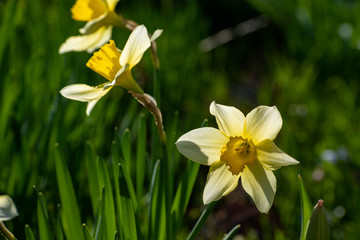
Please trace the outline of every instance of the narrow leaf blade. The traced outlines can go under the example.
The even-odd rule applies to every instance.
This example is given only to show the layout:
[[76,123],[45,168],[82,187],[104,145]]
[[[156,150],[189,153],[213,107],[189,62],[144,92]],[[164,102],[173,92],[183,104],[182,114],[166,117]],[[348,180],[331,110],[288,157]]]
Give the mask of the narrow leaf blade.
[[319,200],[314,209],[309,221],[306,234],[306,240],[310,240],[314,239],[319,240],[329,240],[330,238],[330,232],[328,222],[326,217],[326,213],[325,208],[323,204],[323,200]]
[[310,218],[312,211],[312,205],[309,198],[302,179],[301,175],[299,173],[298,178],[299,188],[300,192],[301,210],[301,217],[302,221],[301,222],[301,233],[300,240],[305,240],[305,235],[307,227],[307,224]]

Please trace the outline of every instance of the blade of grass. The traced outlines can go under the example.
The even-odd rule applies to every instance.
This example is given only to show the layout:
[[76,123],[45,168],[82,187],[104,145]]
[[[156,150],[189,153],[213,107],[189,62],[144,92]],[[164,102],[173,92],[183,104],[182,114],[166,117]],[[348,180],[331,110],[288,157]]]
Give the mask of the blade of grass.
[[116,223],[115,210],[111,184],[110,179],[108,172],[106,168],[105,162],[100,159],[98,161],[98,167],[99,185],[105,189],[105,201],[103,204],[104,208],[102,213],[106,228],[105,239],[112,239],[116,231]]
[[101,196],[99,200],[99,206],[97,214],[97,218],[96,224],[94,230],[95,230],[94,234],[95,238],[95,240],[103,239],[105,238],[106,226],[105,227],[106,222],[103,215],[105,207],[105,190],[103,187],[101,192],[102,192]]
[[206,219],[211,212],[214,208],[217,202],[211,202],[206,208],[201,215],[190,233],[187,239],[187,240],[191,240],[195,239],[195,238],[200,230]]
[[[153,210],[152,212],[153,206],[153,204],[156,199],[154,199],[154,190],[159,178],[158,171],[160,160],[159,160],[155,163],[154,167],[151,180],[150,187],[150,199],[148,207],[148,236],[153,236],[155,229],[155,227],[156,221],[153,221],[153,214],[152,216]],[[155,220],[156,218],[156,217],[154,218]]]
[[122,137],[120,143],[121,146],[123,159],[125,164],[124,165],[125,168],[128,173],[131,173],[131,164],[132,166],[131,157],[131,142],[130,129],[127,128],[122,135]]
[[306,240],[314,240],[312,239],[321,240],[329,240],[330,238],[330,232],[325,209],[323,204],[323,200],[319,200],[314,209],[310,218],[306,234]]
[[52,234],[50,225],[48,219],[48,214],[45,206],[46,206],[45,200],[42,194],[42,193],[37,191],[36,187],[33,188],[35,189],[37,196],[37,210],[39,237],[40,240],[49,240],[53,239],[53,234]]
[[3,54],[6,47],[8,41],[14,30],[13,26],[14,22],[13,20],[14,18],[16,7],[16,3],[19,1],[12,0],[8,1],[6,6],[5,7],[6,11],[5,9],[3,17],[2,22],[0,29],[0,36],[2,36],[0,40],[0,66],[2,66],[2,64]]
[[198,172],[200,165],[194,162],[190,161],[188,161],[183,175],[180,181],[172,206],[171,213],[173,217],[174,221],[173,220],[174,231],[175,235],[178,232],[189,201]]
[[55,231],[56,237],[57,240],[64,240],[64,235],[62,226],[61,222],[60,207],[59,205],[58,208],[58,214],[56,222],[56,227]]
[[118,206],[120,211],[121,221],[123,229],[123,232],[125,239],[137,239],[138,235],[137,232],[136,222],[136,218],[132,200],[129,193],[128,186],[125,179],[124,169],[121,164],[117,167],[119,167],[119,177],[118,182],[119,180],[120,198],[120,205]]
[[237,225],[229,231],[229,233],[224,236],[223,240],[229,240],[233,239],[233,238],[235,235],[237,231],[240,227],[240,224]]
[[162,158],[160,164],[160,185],[162,194],[165,207],[163,205],[162,207],[165,211],[165,218],[162,222],[164,225],[166,230],[166,234],[165,238],[168,239],[173,239],[172,236],[172,230],[173,228],[171,216],[171,209],[172,197],[170,194],[171,183],[170,180],[170,176],[169,172],[170,172],[169,164],[167,156],[167,147],[166,145],[162,145],[162,152],[163,150]]
[[[131,197],[134,209],[136,211],[138,207],[138,202],[136,196],[136,194],[134,189],[134,185],[129,172],[126,170],[130,168],[128,167],[124,167],[122,168],[123,170],[124,178],[125,178],[130,197]],[[122,157],[120,157],[117,151],[122,148],[120,144],[120,140],[118,136],[118,134],[115,138],[115,142],[113,146],[112,157],[113,155],[113,160],[117,162],[116,163],[123,165],[121,166],[126,166],[127,163],[126,163]],[[128,144],[130,145],[130,141]]]
[[30,226],[26,224],[25,227],[25,232],[26,240],[35,240],[34,234],[33,233],[30,227],[28,227]]
[[87,226],[85,225],[87,224],[83,224],[82,227],[84,238],[84,240],[94,240],[93,237],[92,237],[90,232]]
[[301,233],[300,240],[305,240],[306,231],[307,229],[307,225],[311,215],[312,211],[312,206],[306,190],[301,176],[299,173],[298,178],[299,188],[300,192],[301,210],[301,219],[302,217],[301,226]]
[[55,159],[56,173],[61,202],[61,212],[62,226],[63,224],[65,234],[67,239],[72,240],[70,239],[82,240],[83,236],[81,228],[81,220],[78,205],[76,199],[75,192],[73,187],[71,178],[68,169],[64,163],[60,153],[59,147],[56,143],[55,148]]
[[101,196],[101,190],[99,185],[98,176],[98,170],[95,153],[93,151],[92,146],[88,143],[86,147],[85,160],[85,165],[89,183],[88,184],[93,213],[95,213],[98,207],[99,200]]
[[136,188],[137,198],[140,200],[144,193],[144,182],[146,170],[146,123],[144,114],[141,114],[139,118],[139,129],[137,138],[136,169]]

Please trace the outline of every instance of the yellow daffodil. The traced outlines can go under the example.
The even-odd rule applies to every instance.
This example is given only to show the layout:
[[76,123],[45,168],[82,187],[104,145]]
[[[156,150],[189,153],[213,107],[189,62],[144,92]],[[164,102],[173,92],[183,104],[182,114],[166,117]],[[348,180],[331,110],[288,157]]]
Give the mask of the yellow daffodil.
[[111,90],[113,86],[117,85],[123,87],[128,90],[135,93],[140,94],[144,93],[133,78],[130,70],[140,61],[144,53],[150,46],[151,42],[148,36],[147,30],[145,26],[141,25],[134,29],[126,43],[123,52],[116,48],[114,41],[110,40],[110,43],[104,45],[97,53],[96,51],[86,65],[94,71],[105,77],[109,81],[94,87],[83,84],[75,84],[64,87],[60,92],[64,97],[75,100],[86,102],[88,103],[86,112],[88,116],[98,100]]
[[203,195],[204,205],[217,200],[233,191],[237,187],[240,176],[243,188],[250,195],[254,201],[256,206],[260,212],[267,213],[272,205],[276,189],[276,179],[272,171],[281,167],[299,163],[297,161],[279,149],[273,142],[282,126],[282,119],[280,114],[276,107],[260,106],[253,110],[245,117],[243,113],[234,107],[221,105],[213,102],[210,107],[210,113],[215,116],[219,129],[208,127],[196,129],[189,132],[180,137],[176,143],[178,150],[185,156],[191,160],[204,165],[209,165],[210,167]]
[[122,26],[122,17],[115,13],[115,8],[119,0],[77,0],[71,10],[73,19],[77,21],[83,21],[87,22],[85,26],[79,30],[81,35],[68,38],[61,46],[59,50],[60,54],[71,51],[83,51],[92,52],[103,45],[110,40],[113,26]]

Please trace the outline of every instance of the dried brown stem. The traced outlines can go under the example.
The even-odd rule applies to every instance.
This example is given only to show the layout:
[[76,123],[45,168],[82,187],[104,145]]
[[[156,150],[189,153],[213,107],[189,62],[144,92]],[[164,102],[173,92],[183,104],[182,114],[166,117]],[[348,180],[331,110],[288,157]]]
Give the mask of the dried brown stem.
[[8,230],[2,221],[0,221],[0,232],[6,239],[11,240],[16,240],[15,236]]
[[140,94],[129,91],[129,93],[146,108],[147,108],[154,117],[157,128],[159,133],[160,139],[162,142],[166,143],[166,133],[165,133],[162,119],[162,115],[160,110],[157,106],[155,100],[149,95],[145,93],[146,94]]

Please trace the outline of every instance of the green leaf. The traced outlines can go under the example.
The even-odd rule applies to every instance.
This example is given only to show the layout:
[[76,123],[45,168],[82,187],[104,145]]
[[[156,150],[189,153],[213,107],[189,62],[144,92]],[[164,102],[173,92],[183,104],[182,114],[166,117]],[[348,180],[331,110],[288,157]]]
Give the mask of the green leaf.
[[130,131],[127,127],[124,132],[121,139],[120,143],[122,151],[122,155],[124,160],[125,166],[127,170],[125,170],[129,173],[131,173],[131,167],[132,163],[131,158],[131,140]]
[[115,208],[114,204],[113,193],[111,184],[110,179],[108,172],[106,168],[105,162],[100,159],[99,158],[98,165],[98,169],[99,183],[100,187],[104,188],[105,190],[105,202],[103,203],[104,208],[102,213],[106,228],[105,239],[113,239],[114,235],[116,231],[116,225]]
[[14,23],[14,16],[16,12],[16,4],[19,2],[14,0],[12,1],[8,1],[5,7],[6,9],[3,16],[2,17],[1,21],[2,23],[0,29],[0,35],[4,37],[0,37],[0,67],[2,62],[4,53],[9,40],[10,39],[11,39],[12,32],[13,32],[15,28],[13,27]]
[[200,165],[194,162],[190,161],[188,161],[183,175],[178,186],[178,188],[172,206],[171,213],[173,217],[174,221],[174,233],[177,233],[181,225],[182,219],[184,215],[188,205],[190,198],[197,176]]
[[25,227],[25,232],[26,240],[35,240],[34,234],[33,233],[30,227],[28,227],[30,226],[26,224]]
[[105,201],[106,203],[105,196],[105,188],[103,188],[101,192],[102,192],[101,196],[99,200],[99,205],[98,210],[96,214],[97,215],[96,218],[95,231],[94,236],[95,240],[105,239],[106,229],[106,221],[104,216],[105,206]]
[[[125,181],[127,185],[127,188],[129,192],[130,197],[131,197],[135,212],[138,206],[138,203],[136,195],[134,188],[134,185],[129,172],[130,167],[126,165],[132,160],[130,160],[126,162],[123,158],[119,156],[118,151],[119,148],[120,150],[120,144],[121,146],[121,149],[124,147],[126,148],[123,143],[122,145],[120,143],[120,140],[118,136],[116,138],[115,136],[115,141],[113,145],[112,151],[112,155],[113,159],[117,164],[121,164],[123,171],[122,171]],[[127,143],[130,145],[130,142]]]
[[59,212],[58,215],[56,222],[56,227],[55,231],[56,237],[57,240],[61,240],[65,239],[64,236],[63,230],[61,222],[61,217]]
[[85,158],[85,163],[86,171],[89,183],[88,184],[93,213],[95,213],[98,207],[99,200],[101,197],[101,189],[99,185],[98,176],[98,168],[96,160],[97,158],[93,150],[91,145],[88,143],[86,147]]
[[301,225],[301,233],[300,240],[304,240],[308,222],[310,218],[312,211],[312,205],[309,198],[302,179],[301,175],[299,173],[298,178],[299,188],[300,192],[301,212],[301,220],[302,218]]
[[314,209],[309,221],[306,234],[306,240],[329,240],[330,238],[330,231],[328,223],[326,216],[326,212],[323,204],[323,200],[319,200]]
[[124,174],[125,169],[121,166],[123,165],[119,165],[119,179],[120,199],[119,205],[116,207],[119,209],[120,213],[121,220],[123,233],[125,239],[132,239],[136,240],[137,239],[137,235],[136,218],[133,203],[129,193],[128,186],[125,179]]
[[87,224],[83,224],[82,227],[84,238],[84,240],[94,240],[93,237],[92,237],[90,232],[87,226],[85,225]]
[[[158,184],[157,185],[159,178],[159,171],[158,171],[160,163],[160,160],[157,160],[154,166],[150,185],[150,199],[148,207],[148,236],[149,236],[155,240],[154,235],[159,233],[155,227],[160,227],[160,223],[158,217],[159,212],[156,212],[157,200],[157,195],[155,194],[155,190]],[[151,214],[155,212],[155,215]]]
[[146,139],[147,141],[146,134],[146,123],[145,118],[143,114],[139,117],[139,129],[137,138],[137,142],[136,167],[136,190],[138,200],[139,198],[140,200],[144,193],[144,182],[146,171]]
[[38,221],[39,239],[42,240],[52,240],[53,238],[53,234],[52,234],[50,225],[48,219],[48,213],[47,213],[45,200],[41,192],[38,192],[36,188],[34,187],[35,191],[36,189],[37,197],[37,213]]
[[83,236],[81,226],[81,220],[79,210],[77,203],[74,189],[72,183],[70,175],[68,169],[61,158],[58,145],[55,145],[55,159],[56,173],[61,202],[61,216],[62,224],[67,239],[72,240],[72,239],[77,240],[82,240]]
[[229,233],[224,236],[223,240],[231,240],[235,235],[237,231],[240,227],[240,224],[237,225],[229,231]]
[[206,219],[210,213],[211,213],[215,206],[217,202],[216,201],[211,203],[210,203],[203,212],[196,223],[189,235],[187,239],[187,240],[191,240],[195,239],[195,238],[200,230]]

